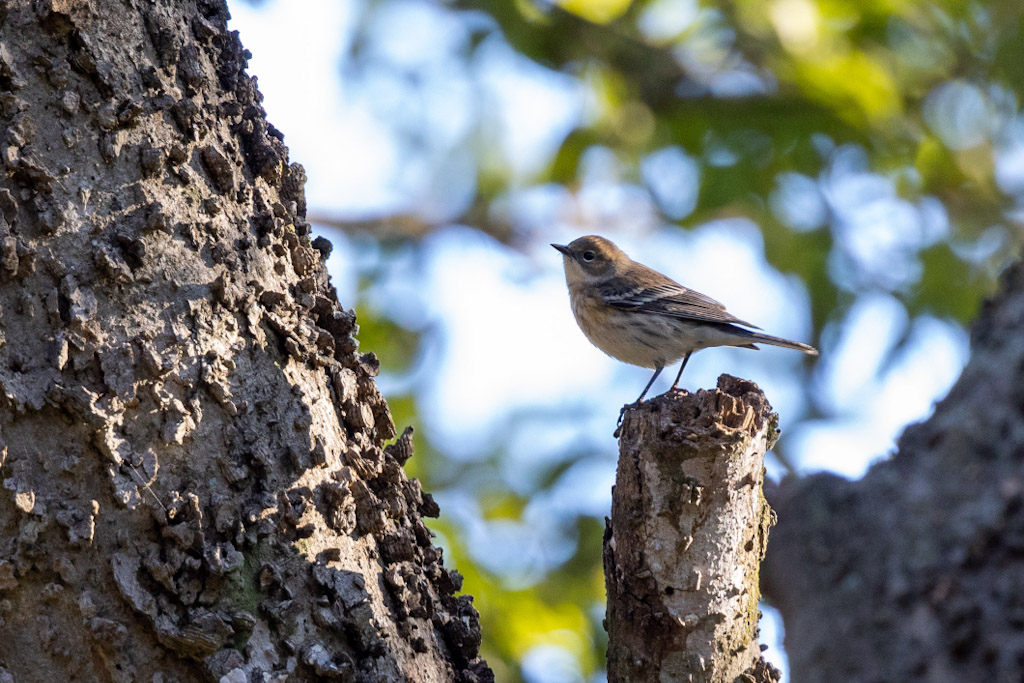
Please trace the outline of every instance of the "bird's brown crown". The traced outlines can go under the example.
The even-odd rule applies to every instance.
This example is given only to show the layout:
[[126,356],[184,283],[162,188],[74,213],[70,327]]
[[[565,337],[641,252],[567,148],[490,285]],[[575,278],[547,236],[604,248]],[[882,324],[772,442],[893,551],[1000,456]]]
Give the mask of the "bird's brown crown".
[[579,260],[585,263],[616,262],[629,259],[613,242],[596,235],[588,235],[572,241],[568,246],[573,255]]

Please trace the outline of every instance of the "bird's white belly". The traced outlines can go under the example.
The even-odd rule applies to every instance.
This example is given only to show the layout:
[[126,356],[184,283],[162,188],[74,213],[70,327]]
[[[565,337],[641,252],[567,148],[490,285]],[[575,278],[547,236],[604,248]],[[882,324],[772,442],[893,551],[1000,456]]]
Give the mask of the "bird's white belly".
[[581,297],[573,300],[573,312],[580,327],[589,341],[606,354],[624,362],[644,367],[653,368],[669,366],[690,352],[713,346],[741,344],[746,341],[725,329],[711,325],[647,313],[618,311]]

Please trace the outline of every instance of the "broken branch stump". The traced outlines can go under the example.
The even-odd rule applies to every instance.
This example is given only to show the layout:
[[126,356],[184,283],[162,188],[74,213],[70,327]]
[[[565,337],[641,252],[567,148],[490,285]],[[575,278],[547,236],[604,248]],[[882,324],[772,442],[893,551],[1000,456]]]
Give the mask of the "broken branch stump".
[[611,683],[644,681],[757,682],[778,681],[779,672],[762,658],[758,640],[759,569],[774,516],[762,493],[764,452],[774,443],[778,419],[761,390],[752,382],[722,374],[717,389],[666,394],[627,411],[622,425],[616,485],[613,490],[612,513],[604,537],[604,564],[608,601],[606,625],[609,634],[608,679]]

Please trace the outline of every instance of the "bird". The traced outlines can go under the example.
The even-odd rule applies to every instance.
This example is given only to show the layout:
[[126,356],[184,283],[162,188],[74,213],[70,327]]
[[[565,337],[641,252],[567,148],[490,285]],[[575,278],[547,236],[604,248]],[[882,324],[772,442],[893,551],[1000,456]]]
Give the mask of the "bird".
[[654,373],[635,402],[622,408],[619,421],[627,408],[640,404],[663,369],[682,359],[682,364],[669,392],[674,391],[693,352],[709,347],[730,346],[758,350],[757,343],[798,350],[810,355],[818,355],[818,350],[807,344],[761,333],[758,327],[727,312],[724,305],[705,295],[684,286],[655,270],[633,260],[608,239],[595,235],[587,235],[566,244],[550,244],[561,253],[573,313],[580,328],[589,341],[607,355],[629,364],[653,369]]

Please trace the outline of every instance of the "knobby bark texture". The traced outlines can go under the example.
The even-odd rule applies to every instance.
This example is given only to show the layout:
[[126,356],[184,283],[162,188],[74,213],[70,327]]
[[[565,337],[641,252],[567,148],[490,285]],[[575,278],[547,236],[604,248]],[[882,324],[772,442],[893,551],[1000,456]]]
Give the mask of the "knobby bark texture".
[[1003,274],[1000,293],[985,306],[972,330],[972,358],[956,384],[929,419],[906,430],[893,457],[872,467],[860,481],[853,482],[829,475],[788,479],[768,495],[781,516],[766,561],[764,591],[784,616],[786,647],[794,681],[976,681],[1009,682],[1024,680],[1024,298],[1024,268],[1018,263]]
[[421,515],[437,515],[436,505],[401,468],[413,450],[410,430],[397,439],[387,406],[375,387],[376,359],[357,352],[354,315],[340,307],[323,265],[330,243],[309,238],[300,165],[289,164],[280,134],[267,123],[237,35],[226,30],[227,9],[221,0],[9,0],[0,5],[0,477],[0,680],[33,681],[410,681],[489,680],[491,675],[478,656],[480,632],[470,597],[453,597],[461,579],[444,568]]
[[608,604],[606,626],[609,634],[608,669],[609,681],[691,681],[695,682],[778,681],[778,671],[763,659],[758,642],[759,569],[774,516],[762,493],[764,454],[776,438],[777,419],[763,393],[752,383],[723,374],[715,391],[670,392],[626,412],[622,426],[616,483],[613,490],[612,515],[605,532],[604,562]]

